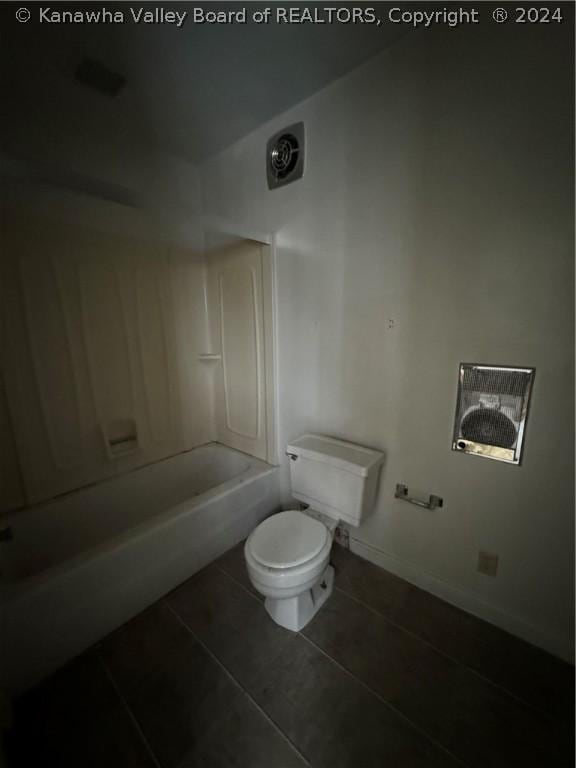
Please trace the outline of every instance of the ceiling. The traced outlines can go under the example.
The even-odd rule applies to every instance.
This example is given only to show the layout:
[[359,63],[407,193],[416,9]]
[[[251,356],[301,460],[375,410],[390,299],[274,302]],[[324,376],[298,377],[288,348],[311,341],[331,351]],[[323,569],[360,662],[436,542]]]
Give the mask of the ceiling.
[[[405,32],[399,25],[341,24],[194,24],[191,18],[192,4],[161,6],[175,10],[188,10],[188,17],[181,29],[169,24],[52,24],[38,22],[39,5],[30,5],[34,15],[29,23],[18,23],[13,16],[18,6],[3,3],[0,12],[0,59],[3,109],[2,138],[4,152],[21,152],[24,144],[52,149],[81,136],[85,142],[97,137],[120,142],[138,141],[197,162],[233,143],[261,124],[299,102],[390,45]],[[115,97],[100,94],[78,84],[74,78],[75,69],[84,57],[93,58],[126,77],[126,87]],[[240,4],[204,3],[204,7],[240,9]],[[129,4],[107,6],[122,9],[128,18]],[[81,5],[61,4],[57,8],[87,8]],[[249,12],[266,4],[246,4]]]

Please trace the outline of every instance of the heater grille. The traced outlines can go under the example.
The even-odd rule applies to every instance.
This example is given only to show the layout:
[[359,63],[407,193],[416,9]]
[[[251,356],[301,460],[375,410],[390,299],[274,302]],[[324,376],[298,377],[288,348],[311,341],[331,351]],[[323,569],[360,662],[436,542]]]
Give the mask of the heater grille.
[[302,177],[304,170],[304,123],[297,123],[282,130],[270,138],[267,144],[266,165],[268,187],[272,189],[285,185]]
[[534,368],[518,368],[472,364],[460,364],[458,395],[452,448],[457,451],[474,454],[515,464],[520,464],[526,419],[534,374]]

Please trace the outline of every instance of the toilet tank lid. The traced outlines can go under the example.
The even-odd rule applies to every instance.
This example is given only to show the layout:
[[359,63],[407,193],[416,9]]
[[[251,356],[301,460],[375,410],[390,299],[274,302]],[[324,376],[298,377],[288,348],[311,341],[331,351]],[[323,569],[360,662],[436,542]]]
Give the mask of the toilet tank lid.
[[383,463],[385,455],[379,451],[326,436],[311,434],[306,434],[291,442],[287,447],[287,453],[308,459],[333,465],[343,470],[365,477],[369,474],[371,470]]

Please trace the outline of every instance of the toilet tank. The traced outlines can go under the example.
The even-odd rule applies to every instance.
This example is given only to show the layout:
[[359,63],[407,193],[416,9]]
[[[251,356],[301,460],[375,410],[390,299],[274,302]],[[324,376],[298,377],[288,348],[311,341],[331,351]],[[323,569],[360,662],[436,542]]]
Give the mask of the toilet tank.
[[384,460],[384,454],[375,450],[322,435],[306,434],[287,445],[287,453],[290,457],[291,485],[292,495],[312,508],[333,518],[345,521],[353,526],[359,526],[363,518],[374,506],[380,467]]

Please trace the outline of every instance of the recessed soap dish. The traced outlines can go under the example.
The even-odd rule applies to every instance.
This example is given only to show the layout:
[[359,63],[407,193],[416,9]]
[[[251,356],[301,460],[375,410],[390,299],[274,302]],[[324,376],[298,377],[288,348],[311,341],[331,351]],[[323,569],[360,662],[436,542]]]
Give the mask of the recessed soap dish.
[[107,434],[104,435],[107,453],[109,458],[112,459],[137,451],[138,447],[138,439],[136,423],[132,418],[125,419],[116,419],[111,421],[108,425]]

